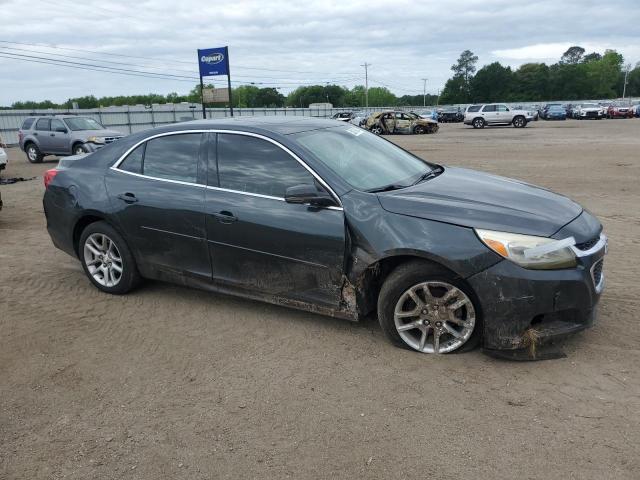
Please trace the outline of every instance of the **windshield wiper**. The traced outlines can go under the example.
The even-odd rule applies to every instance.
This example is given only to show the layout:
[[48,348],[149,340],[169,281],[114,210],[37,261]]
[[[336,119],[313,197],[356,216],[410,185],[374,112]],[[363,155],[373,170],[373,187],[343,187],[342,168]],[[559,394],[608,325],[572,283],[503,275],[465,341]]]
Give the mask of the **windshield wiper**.
[[435,168],[426,172],[419,177],[412,185],[415,185],[422,182],[434,177],[438,175],[443,172],[443,168],[439,166]]
[[367,193],[377,193],[395,190],[401,189],[407,187],[407,185],[395,184],[391,184],[380,187],[372,189],[366,190]]

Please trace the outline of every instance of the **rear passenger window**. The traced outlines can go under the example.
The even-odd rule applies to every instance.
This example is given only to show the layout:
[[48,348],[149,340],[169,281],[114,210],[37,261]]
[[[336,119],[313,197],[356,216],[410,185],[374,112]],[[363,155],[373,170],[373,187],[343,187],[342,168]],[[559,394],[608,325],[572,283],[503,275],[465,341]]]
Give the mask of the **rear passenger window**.
[[22,130],[25,130],[30,129],[33,124],[35,120],[34,118],[28,118],[26,119],[25,119],[21,127]]
[[138,174],[142,174],[142,166],[145,144],[143,143],[131,152],[120,165],[118,168],[125,171]]
[[494,105],[487,105],[483,108],[483,112],[495,112],[496,110],[496,106]]
[[220,187],[232,190],[284,198],[286,189],[290,187],[305,184],[314,184],[314,177],[299,163],[290,155],[279,147],[268,141],[250,136],[233,134],[218,134],[218,167]]
[[197,183],[197,170],[202,134],[198,133],[170,135],[153,139],[147,142],[144,154],[143,167],[143,175],[192,183]]
[[50,119],[46,118],[42,118],[37,121],[36,126],[36,130],[45,131],[49,131],[50,129]]
[[481,105],[473,105],[469,107],[467,111],[470,112],[476,112],[480,111]]

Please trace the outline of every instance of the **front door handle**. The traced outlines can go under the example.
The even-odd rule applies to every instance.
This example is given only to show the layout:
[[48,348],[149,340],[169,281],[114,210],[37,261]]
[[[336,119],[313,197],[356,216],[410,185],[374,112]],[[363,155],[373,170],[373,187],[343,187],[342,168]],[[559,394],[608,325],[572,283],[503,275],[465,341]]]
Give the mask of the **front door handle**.
[[127,193],[129,192],[117,195],[117,199],[118,198],[129,204],[137,202],[138,200],[134,194],[132,193]]
[[55,134],[53,133],[50,134],[51,137],[55,137]]
[[213,216],[221,223],[225,224],[229,224],[237,221],[239,219],[230,212],[228,211],[221,211],[218,213],[213,213],[212,216]]

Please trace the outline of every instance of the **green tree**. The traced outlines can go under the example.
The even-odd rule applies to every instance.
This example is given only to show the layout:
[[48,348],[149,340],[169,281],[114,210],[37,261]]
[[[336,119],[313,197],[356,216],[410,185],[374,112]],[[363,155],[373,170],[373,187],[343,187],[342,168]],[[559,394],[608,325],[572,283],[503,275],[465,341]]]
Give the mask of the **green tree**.
[[464,78],[460,75],[455,75],[446,82],[439,99],[439,103],[444,104],[455,104],[468,102],[469,93],[466,87]]
[[561,58],[560,63],[565,64],[575,64],[580,63],[585,53],[585,49],[579,46],[572,46],[566,51],[564,53]]
[[474,102],[492,102],[509,100],[512,96],[513,80],[514,76],[510,67],[503,67],[499,62],[495,62],[481,68],[471,80],[471,96]]
[[542,101],[550,98],[548,93],[549,75],[549,67],[543,63],[528,63],[522,65],[514,72],[513,87],[513,99],[517,101]]
[[464,50],[461,54],[457,61],[451,68],[454,73],[454,77],[461,77],[463,81],[463,85],[464,101],[468,101],[470,97],[471,91],[470,83],[473,76],[476,71],[476,65],[479,57],[475,55],[469,50]]

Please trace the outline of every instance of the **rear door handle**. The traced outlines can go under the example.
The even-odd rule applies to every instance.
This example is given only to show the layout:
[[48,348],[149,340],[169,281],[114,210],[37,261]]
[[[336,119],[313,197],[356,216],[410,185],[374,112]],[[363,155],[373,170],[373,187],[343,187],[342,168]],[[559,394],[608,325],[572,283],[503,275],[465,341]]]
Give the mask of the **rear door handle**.
[[237,221],[239,219],[230,212],[228,211],[220,211],[222,212],[212,214],[219,222],[225,224],[229,224]]
[[53,133],[50,134],[51,137],[55,137],[55,134]]
[[122,200],[126,203],[134,203],[138,201],[138,200],[133,193],[125,193],[117,195],[117,199],[118,198]]

